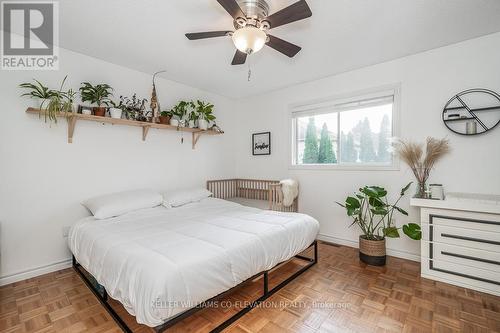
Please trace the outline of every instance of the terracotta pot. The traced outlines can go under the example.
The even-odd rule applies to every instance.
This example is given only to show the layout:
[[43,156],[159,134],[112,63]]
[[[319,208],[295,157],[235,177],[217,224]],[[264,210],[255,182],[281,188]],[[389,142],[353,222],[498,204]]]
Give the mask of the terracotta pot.
[[160,124],[164,124],[166,125],[170,124],[170,117],[168,116],[161,116],[160,114],[159,118],[159,122]]
[[94,107],[93,110],[94,115],[97,116],[105,117],[106,113],[106,107]]
[[386,262],[386,243],[384,238],[377,240],[369,240],[362,234],[359,238],[359,257],[361,261],[369,265],[378,266],[384,266]]

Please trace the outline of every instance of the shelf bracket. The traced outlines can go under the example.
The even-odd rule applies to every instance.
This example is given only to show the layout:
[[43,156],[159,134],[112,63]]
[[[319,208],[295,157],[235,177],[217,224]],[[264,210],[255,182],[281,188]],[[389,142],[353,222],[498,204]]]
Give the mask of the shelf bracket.
[[150,128],[150,126],[143,126],[142,129],[142,140],[145,141],[146,141],[147,136]]
[[192,135],[192,149],[194,150],[197,143],[201,135],[202,134],[196,133],[198,132],[193,132]]
[[73,141],[74,129],[75,129],[76,121],[77,120],[75,116],[70,116],[67,118],[68,124],[68,143],[70,143],[70,145]]

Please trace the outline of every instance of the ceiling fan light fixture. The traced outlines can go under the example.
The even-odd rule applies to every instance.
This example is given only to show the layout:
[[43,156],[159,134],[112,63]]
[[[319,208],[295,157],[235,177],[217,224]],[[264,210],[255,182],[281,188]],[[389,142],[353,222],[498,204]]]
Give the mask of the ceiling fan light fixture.
[[233,33],[232,38],[234,44],[236,48],[240,51],[244,53],[249,54],[257,52],[262,49],[265,44],[267,40],[267,36],[265,32],[255,27],[251,26],[245,26],[245,27],[238,29]]

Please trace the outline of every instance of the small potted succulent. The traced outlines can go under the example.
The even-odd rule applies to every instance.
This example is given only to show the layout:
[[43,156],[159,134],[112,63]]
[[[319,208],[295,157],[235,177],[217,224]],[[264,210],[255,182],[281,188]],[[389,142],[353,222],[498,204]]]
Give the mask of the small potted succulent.
[[106,107],[110,105],[113,88],[106,84],[99,84],[95,86],[87,82],[83,82],[80,88],[80,93],[82,102],[89,102],[92,104],[97,106],[93,107],[93,111],[94,115],[104,117],[106,113]]
[[210,103],[197,100],[196,105],[196,110],[199,117],[198,122],[198,127],[203,130],[207,130],[208,128],[209,123],[215,120],[217,118],[213,115],[213,111],[214,105]]
[[162,111],[160,114],[159,118],[159,122],[160,124],[164,124],[166,125],[170,124],[170,121],[172,116],[172,112],[170,111]]
[[[359,189],[360,192],[346,198],[345,204],[337,203],[346,209],[347,215],[354,219],[350,226],[357,224],[363,233],[359,237],[359,257],[361,261],[370,265],[381,266],[385,265],[386,259],[386,247],[385,243],[386,237],[395,238],[400,237],[399,228],[394,224],[393,215],[395,211],[407,216],[409,214],[397,205],[412,183],[408,183],[400,192],[400,195],[394,204],[390,204],[387,199],[387,192],[384,188],[377,186],[365,186]],[[403,233],[413,240],[420,240],[422,235],[420,225],[413,223],[409,223],[402,226]]]

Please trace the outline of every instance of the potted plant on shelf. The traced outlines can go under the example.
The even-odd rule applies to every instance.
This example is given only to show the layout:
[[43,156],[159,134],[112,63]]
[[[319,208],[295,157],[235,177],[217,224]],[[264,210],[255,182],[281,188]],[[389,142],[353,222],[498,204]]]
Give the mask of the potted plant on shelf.
[[166,125],[170,124],[170,120],[172,116],[172,112],[170,111],[162,111],[160,114],[159,118],[159,122],[160,124],[164,124]]
[[[346,197],[345,204],[337,203],[346,209],[347,215],[354,219],[350,226],[357,224],[360,228],[363,234],[359,236],[359,257],[361,261],[370,265],[381,266],[385,265],[386,259],[386,246],[385,241],[386,237],[395,238],[400,237],[399,230],[394,221],[393,216],[396,211],[407,216],[408,213],[397,205],[412,183],[408,183],[400,192],[399,197],[393,205],[389,203],[387,197],[387,192],[384,188],[377,186],[365,186],[359,189],[359,193]],[[421,240],[421,230],[419,225],[414,223],[409,223],[402,226],[403,233],[413,240]]]
[[194,109],[189,111],[188,120],[188,127],[192,128],[196,128],[197,126],[197,121],[199,120],[199,116],[196,110],[197,109]]
[[80,88],[80,93],[82,102],[89,102],[97,106],[93,107],[93,111],[94,115],[104,117],[106,113],[106,107],[111,103],[110,97],[112,96],[112,92],[113,88],[106,84],[99,84],[95,86],[87,82],[83,82]]
[[109,113],[111,118],[116,119],[121,119],[123,114],[126,112],[126,106],[124,103],[124,99],[123,101],[122,96],[120,96],[120,100],[118,103],[114,101],[110,101],[110,104],[113,106],[109,108]]
[[217,118],[213,115],[213,111],[214,105],[210,103],[197,100],[196,105],[196,110],[199,116],[198,123],[198,127],[203,130],[207,130],[208,128],[209,123],[215,120]]
[[24,89],[29,89],[32,90],[20,96],[28,96],[39,100],[39,106],[40,110],[39,117],[43,112],[45,121],[57,123],[57,117],[60,113],[65,115],[74,111],[73,103],[75,98],[76,93],[71,89],[67,91],[62,91],[67,78],[66,75],[61,84],[59,90],[51,90],[35,79],[36,84],[26,83],[21,84],[20,87]]
[[126,119],[140,121],[147,121],[146,115],[145,106],[147,99],[143,98],[144,99],[137,98],[137,94],[134,93],[131,98],[122,96],[120,96],[120,101],[118,105],[125,114]]
[[191,102],[181,101],[180,101],[173,107],[171,111],[172,115],[170,122],[171,125],[180,127],[184,126],[184,118],[186,115],[188,111],[189,103]]
[[53,91],[39,81],[34,78],[35,84],[31,83],[23,83],[19,85],[20,88],[29,90],[21,95],[21,97],[28,96],[36,101],[36,107],[41,110],[43,110],[46,102],[53,96]]
[[46,111],[46,115],[57,124],[57,115],[62,114],[66,115],[74,111],[73,104],[76,93],[71,89],[67,91],[62,91],[67,77],[67,75],[63,80],[60,86],[59,90],[52,90],[52,95],[49,100]]

